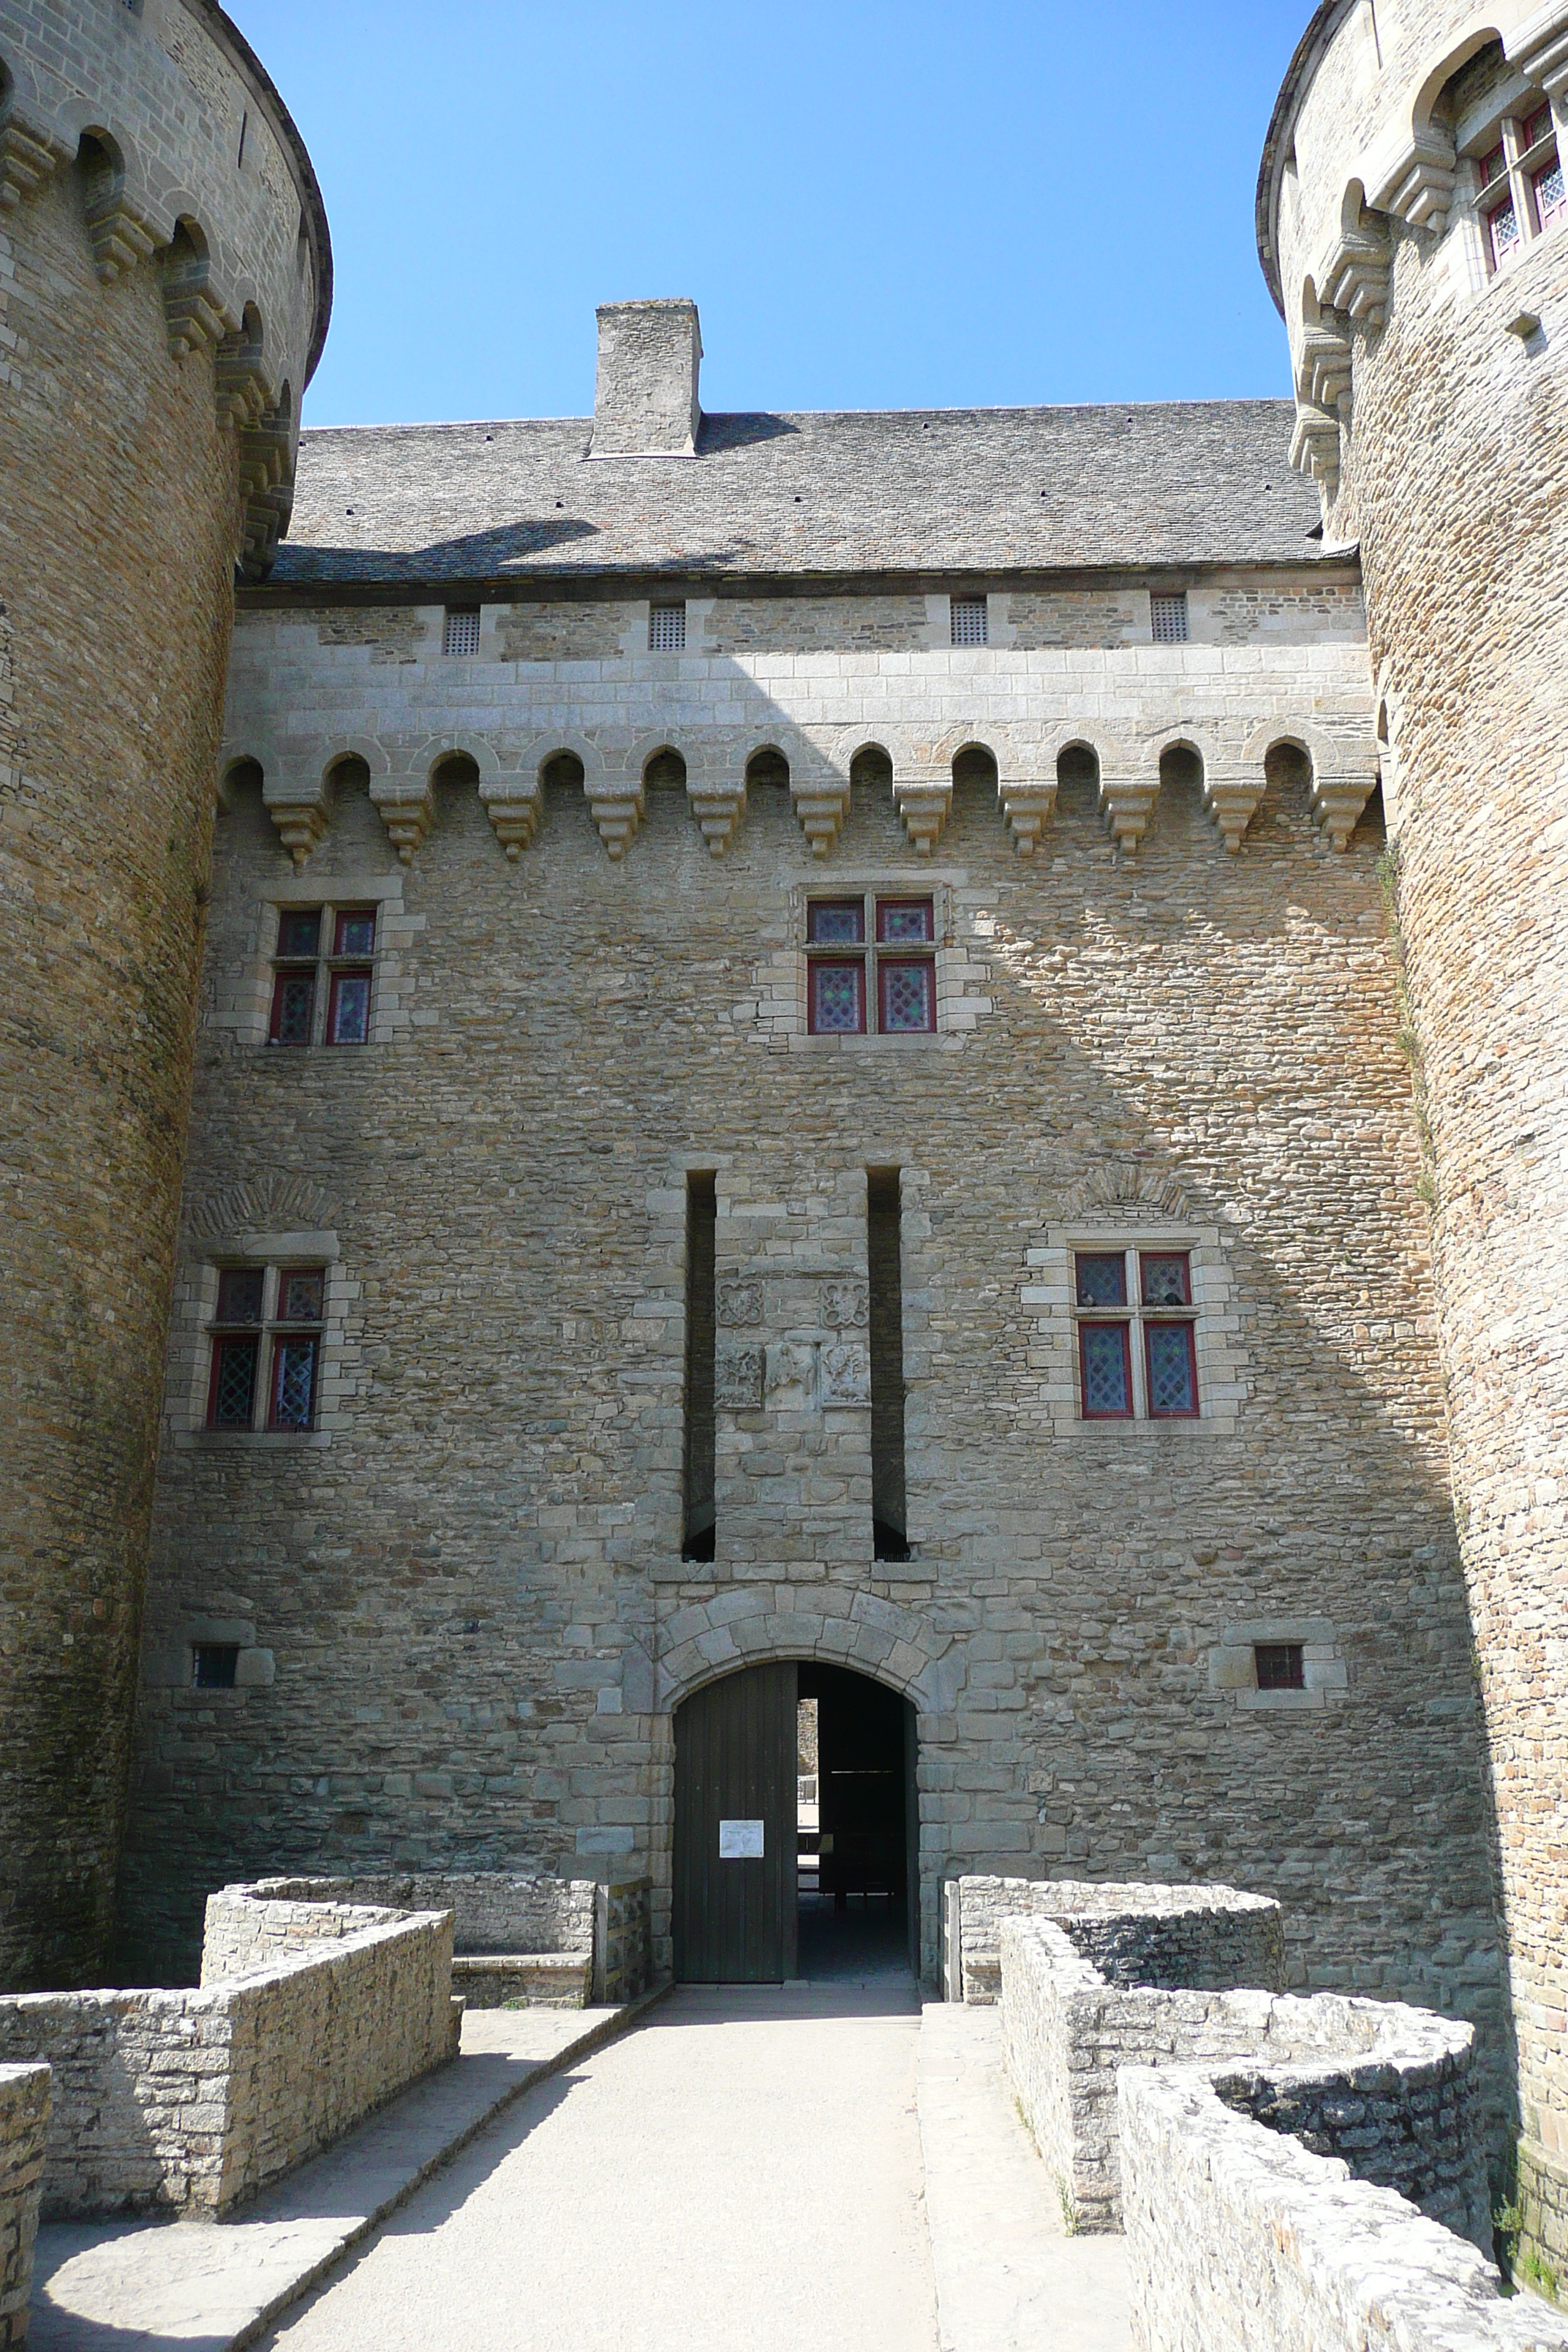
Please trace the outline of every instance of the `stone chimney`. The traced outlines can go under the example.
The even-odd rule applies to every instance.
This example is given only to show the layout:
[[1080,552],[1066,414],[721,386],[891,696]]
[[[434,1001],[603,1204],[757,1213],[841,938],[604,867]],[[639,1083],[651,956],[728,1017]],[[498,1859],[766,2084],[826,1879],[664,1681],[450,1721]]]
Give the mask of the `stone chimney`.
[[597,308],[598,346],[595,419],[589,451],[591,457],[647,456],[694,457],[700,420],[699,373],[701,349],[697,305],[689,299],[611,303]]

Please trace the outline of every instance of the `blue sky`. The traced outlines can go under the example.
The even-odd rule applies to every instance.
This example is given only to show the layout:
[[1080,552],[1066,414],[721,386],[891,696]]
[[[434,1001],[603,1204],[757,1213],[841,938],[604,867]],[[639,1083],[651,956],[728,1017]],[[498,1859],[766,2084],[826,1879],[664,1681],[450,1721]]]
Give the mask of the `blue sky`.
[[703,405],[710,410],[948,405],[1284,394],[1285,340],[1255,257],[1252,204],[1258,154],[1275,94],[1310,0],[987,0],[756,6],[611,1],[226,0],[285,96],[310,147],[332,224],[338,285],[331,334],[304,412],[313,425],[587,413],[592,405],[596,301],[689,293],[703,319]]

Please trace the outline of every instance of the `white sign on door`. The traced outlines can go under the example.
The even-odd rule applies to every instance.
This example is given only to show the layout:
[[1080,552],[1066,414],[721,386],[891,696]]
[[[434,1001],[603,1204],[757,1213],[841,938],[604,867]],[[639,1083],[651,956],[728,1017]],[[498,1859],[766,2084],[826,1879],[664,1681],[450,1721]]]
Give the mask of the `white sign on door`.
[[764,1858],[764,1823],[763,1820],[721,1820],[719,1851],[721,1859]]

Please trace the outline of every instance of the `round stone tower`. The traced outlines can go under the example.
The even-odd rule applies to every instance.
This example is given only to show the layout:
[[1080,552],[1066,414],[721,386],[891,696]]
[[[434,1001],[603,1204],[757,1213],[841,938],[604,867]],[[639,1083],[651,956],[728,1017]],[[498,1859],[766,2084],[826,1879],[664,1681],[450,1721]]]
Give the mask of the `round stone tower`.
[[1509,0],[1482,12],[1464,0],[1323,0],[1293,59],[1271,123],[1258,193],[1263,267],[1289,328],[1298,412],[1293,459],[1321,483],[1325,541],[1361,545],[1406,990],[1406,1025],[1426,1151],[1456,1497],[1485,1705],[1516,2043],[1525,2231],[1562,2267],[1568,2226],[1568,5]]
[[325,337],[331,254],[320,194],[300,138],[261,66],[215,0],[0,0],[0,1988],[72,1984],[107,1968],[125,1781],[235,570],[263,571],[289,519],[300,395]]

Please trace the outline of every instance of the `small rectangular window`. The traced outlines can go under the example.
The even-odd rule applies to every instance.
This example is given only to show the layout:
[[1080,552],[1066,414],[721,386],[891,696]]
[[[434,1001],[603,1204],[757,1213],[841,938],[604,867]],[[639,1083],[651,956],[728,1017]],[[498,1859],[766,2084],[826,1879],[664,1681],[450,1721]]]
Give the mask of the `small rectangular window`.
[[1141,1276],[1143,1306],[1151,1307],[1172,1307],[1190,1306],[1192,1302],[1189,1253],[1142,1253],[1141,1259]]
[[988,612],[986,596],[957,596],[950,598],[951,642],[953,646],[984,646],[988,641]]
[[1078,1306],[1085,1307],[1123,1307],[1127,1304],[1126,1258],[1123,1253],[1076,1253],[1076,1291]]
[[865,974],[862,960],[814,959],[810,965],[809,1024],[812,1034],[861,1034],[866,1029]]
[[877,902],[877,937],[879,943],[931,942],[934,937],[933,903],[930,898],[879,898]]
[[339,958],[360,958],[372,956],[375,944],[376,910],[373,908],[341,909],[335,915],[332,954]]
[[308,1432],[313,1425],[319,1341],[319,1334],[285,1335],[275,1341],[269,1427],[276,1431]]
[[650,605],[648,648],[655,651],[683,650],[686,645],[686,607],[684,603],[668,603]]
[[1256,1684],[1259,1690],[1300,1690],[1305,1688],[1303,1644],[1297,1643],[1262,1643],[1254,1645]]
[[481,612],[476,607],[448,607],[446,612],[443,650],[447,656],[469,656],[479,653]]
[[294,1324],[321,1322],[322,1315],[324,1294],[324,1270],[317,1268],[284,1269],[279,1276],[278,1318],[279,1322]]
[[1550,105],[1540,108],[1521,124],[1521,149],[1527,152],[1551,135],[1552,129],[1552,120]]
[[1479,160],[1479,172],[1483,186],[1488,186],[1505,178],[1507,172],[1507,161],[1503,146],[1500,142]]
[[228,1689],[236,1687],[239,1650],[237,1644],[196,1643],[192,1646],[192,1686],[202,1689]]
[[1487,215],[1487,228],[1491,261],[1494,268],[1502,268],[1515,257],[1522,244],[1522,236],[1517,206],[1511,194]]
[[1131,1357],[1129,1324],[1113,1322],[1086,1322],[1079,1325],[1079,1344],[1082,1409],[1085,1419],[1128,1419],[1132,1416]]
[[1187,596],[1185,592],[1172,593],[1151,593],[1152,636],[1156,644],[1187,643],[1189,636]]
[[932,958],[897,958],[879,959],[879,1028],[885,1034],[934,1033],[936,1026],[935,965]]
[[1544,230],[1561,221],[1568,212],[1568,202],[1565,198],[1563,170],[1560,160],[1554,153],[1548,164],[1532,179],[1532,189],[1540,227]]
[[859,944],[865,939],[865,908],[863,899],[838,901],[812,901],[808,909],[808,941],[813,944]]
[[314,969],[305,971],[279,971],[275,977],[268,1035],[269,1044],[284,1046],[306,1046],[311,1043],[316,982]]
[[320,952],[321,908],[284,908],[279,910],[277,954],[279,960],[314,960]]
[[263,1318],[264,1269],[258,1267],[224,1268],[219,1275],[216,1322],[224,1327],[258,1325]]
[[254,1421],[259,1341],[257,1338],[225,1337],[215,1339],[208,1402],[207,1426],[216,1429],[250,1429]]
[[335,971],[331,976],[326,1043],[334,1045],[357,1045],[368,1043],[372,974],[367,971]]
[[1149,1412],[1152,1418],[1195,1417],[1198,1410],[1195,1347],[1193,1327],[1189,1322],[1150,1322],[1144,1325],[1145,1354]]

